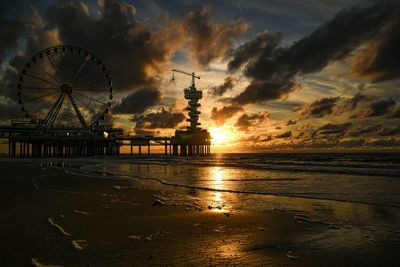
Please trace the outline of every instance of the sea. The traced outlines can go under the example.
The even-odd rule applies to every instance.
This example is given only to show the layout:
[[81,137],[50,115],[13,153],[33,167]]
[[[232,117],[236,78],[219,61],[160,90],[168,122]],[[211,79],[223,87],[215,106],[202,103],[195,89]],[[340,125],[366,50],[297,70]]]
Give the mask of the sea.
[[126,181],[137,187],[161,191],[168,197],[167,202],[177,205],[182,202],[191,202],[190,198],[203,201],[206,210],[233,214],[245,210],[274,210],[291,213],[301,219],[347,228],[355,227],[362,228],[385,237],[389,235],[400,243],[400,153],[271,153],[267,154],[212,154],[211,156],[186,158],[180,157],[153,156],[149,158],[111,158],[79,164],[79,168],[69,168],[70,172],[103,179],[118,179]]

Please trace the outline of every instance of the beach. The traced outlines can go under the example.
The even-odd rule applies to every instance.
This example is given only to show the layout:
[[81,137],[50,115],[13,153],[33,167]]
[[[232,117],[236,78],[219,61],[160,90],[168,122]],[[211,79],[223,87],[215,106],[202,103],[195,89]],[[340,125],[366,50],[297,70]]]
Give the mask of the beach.
[[[220,189],[192,183],[184,184],[173,179],[167,184],[169,175],[178,177],[182,167],[186,170],[186,177],[203,177],[202,167],[215,171],[216,165],[198,164],[189,165],[187,161],[161,164],[150,160],[112,159],[94,159],[46,159],[41,160],[23,159],[18,160],[2,159],[0,163],[1,177],[0,181],[1,205],[0,226],[2,266],[216,266],[220,265],[259,266],[396,266],[400,259],[400,212],[395,200],[384,206],[376,204],[308,197],[302,198],[282,195],[280,191],[273,194],[249,193],[250,188],[238,193],[227,185]],[[219,164],[218,168],[229,174],[233,167]]]

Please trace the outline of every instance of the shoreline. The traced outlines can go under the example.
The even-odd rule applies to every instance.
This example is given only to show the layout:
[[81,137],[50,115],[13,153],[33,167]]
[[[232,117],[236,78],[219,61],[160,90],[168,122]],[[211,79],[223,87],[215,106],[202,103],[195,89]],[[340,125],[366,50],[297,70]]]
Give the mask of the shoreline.
[[146,189],[127,180],[118,180],[91,178],[66,172],[62,169],[50,167],[41,167],[36,163],[0,161],[0,169],[4,174],[0,180],[1,201],[6,209],[1,215],[0,225],[2,241],[5,245],[1,253],[6,265],[24,265],[38,263],[43,265],[84,266],[88,264],[99,265],[115,265],[158,266],[167,264],[181,266],[220,265],[270,265],[285,266],[348,265],[355,262],[369,266],[380,264],[394,265],[400,258],[399,252],[400,239],[390,241],[381,240],[359,229],[324,224],[305,215],[277,209],[261,210],[249,210],[245,208],[226,211],[224,207],[206,207],[207,196],[195,189],[180,190],[172,203],[169,191]]

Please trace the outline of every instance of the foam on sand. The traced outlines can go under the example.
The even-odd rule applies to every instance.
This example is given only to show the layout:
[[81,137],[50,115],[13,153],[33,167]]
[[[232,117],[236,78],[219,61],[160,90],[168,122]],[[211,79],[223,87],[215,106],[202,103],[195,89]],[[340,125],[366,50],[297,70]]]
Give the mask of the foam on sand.
[[31,264],[36,267],[63,267],[59,265],[48,265],[41,262],[40,262],[38,258],[32,258],[31,260]]
[[86,240],[74,240],[73,239],[72,244],[74,248],[75,249],[79,251],[84,250],[88,245],[88,241]]
[[77,210],[73,210],[73,213],[84,215],[88,216],[89,214],[90,216],[90,212]]
[[48,222],[53,226],[59,230],[63,235],[67,236],[71,236],[71,234],[70,234],[61,226],[55,223],[53,218],[48,218]]

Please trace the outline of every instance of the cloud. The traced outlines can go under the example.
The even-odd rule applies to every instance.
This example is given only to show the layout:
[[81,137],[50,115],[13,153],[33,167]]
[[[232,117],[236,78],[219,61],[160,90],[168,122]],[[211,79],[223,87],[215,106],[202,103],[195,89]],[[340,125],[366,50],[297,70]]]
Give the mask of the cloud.
[[225,121],[234,116],[238,112],[243,110],[243,108],[239,106],[233,105],[229,105],[231,106],[224,106],[223,108],[219,109],[216,107],[215,106],[212,110],[211,116],[210,118],[215,122],[217,126],[222,126],[225,122]]
[[291,131],[287,131],[287,132],[282,133],[275,136],[275,138],[282,139],[290,138],[292,136],[292,132]]
[[351,128],[353,124],[349,122],[341,124],[336,124],[328,123],[322,126],[317,129],[319,135],[343,135]]
[[360,147],[364,145],[367,141],[366,140],[361,138],[362,139],[353,139],[343,140],[339,142],[338,146],[341,147],[353,148],[354,147]]
[[275,51],[275,50],[281,41],[281,34],[275,34],[267,32],[263,32],[258,34],[255,39],[243,44],[233,51],[231,53],[231,58],[228,64],[228,71],[233,72],[235,71],[245,64],[254,60],[257,60],[262,54],[263,56],[272,55]]
[[209,6],[193,6],[188,8],[186,15],[180,18],[171,18],[167,16],[159,17],[157,28],[147,20],[141,22],[136,20],[136,9],[132,4],[117,0],[102,0],[90,5],[84,1],[72,0],[41,5],[24,0],[19,6],[19,15],[15,17],[5,3],[0,6],[0,62],[5,59],[5,53],[9,51],[18,51],[17,55],[10,59],[9,64],[2,64],[8,69],[3,69],[2,86],[2,95],[6,96],[15,101],[15,86],[19,72],[23,65],[30,56],[39,51],[50,46],[61,44],[70,44],[80,46],[98,56],[109,71],[115,91],[131,93],[142,88],[160,88],[162,75],[167,69],[175,52],[179,49],[186,48],[203,67],[213,60],[224,58],[231,49],[234,39],[246,31],[249,25],[239,21],[224,23],[217,22],[213,17]]
[[269,112],[260,112],[258,113],[257,113],[249,115],[245,113],[240,116],[235,124],[235,128],[236,127],[241,131],[247,131],[249,127],[251,127],[263,122],[270,116]]
[[[294,112],[297,112],[299,115],[307,117],[321,118],[328,115],[332,115],[339,116],[346,112],[354,111],[358,107],[361,102],[368,102],[375,98],[371,96],[367,95],[359,90],[354,96],[350,98],[340,97],[328,97],[316,100],[314,102],[297,107],[294,108]],[[353,115],[352,118],[357,117]]]
[[393,111],[394,112],[387,117],[390,119],[396,119],[400,118],[400,108],[397,108],[397,109]]
[[372,98],[368,96],[364,93],[360,91],[359,91],[350,99],[349,100],[349,109],[351,110],[355,110],[360,102],[364,101],[368,101],[372,99]]
[[160,111],[157,111],[145,114],[134,116],[131,121],[136,123],[135,130],[136,134],[150,134],[154,132],[154,129],[172,129],[174,128],[185,119],[185,115],[183,113],[166,110],[163,106]]
[[175,42],[165,42],[164,39],[171,40],[173,33],[164,29],[159,31],[152,31],[146,22],[136,22],[135,17],[136,10],[133,5],[116,0],[105,0],[100,2],[97,16],[81,1],[73,1],[62,4],[50,6],[45,12],[45,16],[49,28],[57,29],[62,43],[78,45],[92,52],[101,59],[108,69],[114,84],[114,88],[119,91],[133,90],[145,86],[150,86],[154,87],[159,85],[159,78],[156,74],[162,70],[164,64],[168,63],[178,46]]
[[378,147],[399,147],[400,145],[400,140],[397,139],[393,137],[386,139],[381,139],[375,140],[368,142],[367,146]]
[[211,13],[210,6],[204,5],[198,6],[191,7],[182,22],[183,27],[186,33],[191,52],[200,65],[205,66],[209,64],[212,60],[224,58],[231,49],[234,39],[242,34],[249,28],[249,24],[238,21],[223,24],[215,22]]
[[382,129],[382,125],[380,124],[375,124],[377,125],[372,125],[365,127],[358,127],[358,128],[354,130],[349,133],[350,136],[360,136],[362,135],[374,133]]
[[371,103],[362,110],[355,116],[357,117],[364,118],[371,117],[382,116],[390,113],[393,109],[396,104],[396,103],[393,99],[389,98],[387,99],[379,100]]
[[145,112],[149,108],[158,104],[161,98],[161,95],[158,89],[154,88],[143,88],[134,92],[129,94],[113,107],[113,112],[116,114],[139,114]]
[[394,8],[391,14],[387,17],[386,22],[380,29],[380,30],[372,39],[357,57],[357,60],[353,67],[353,74],[357,77],[367,77],[376,82],[384,81],[394,79],[398,79],[400,72],[400,62],[396,59],[400,58],[400,52],[398,48],[400,45],[400,33],[399,29],[400,25],[400,17],[397,15],[400,10],[400,5],[398,4]]
[[0,6],[0,58],[0,62],[3,61],[7,51],[11,49],[15,49],[18,43],[18,40],[23,33],[24,29],[23,25],[20,21],[5,17],[5,7]]
[[[400,7],[399,3],[386,1],[366,6],[359,5],[349,9],[342,10],[332,19],[307,36],[295,42],[291,46],[283,47],[279,44],[280,37],[267,34],[263,36],[257,36],[255,40],[250,41],[238,48],[233,54],[233,59],[227,64],[234,70],[245,64],[244,73],[251,80],[250,85],[240,94],[236,98],[245,98],[247,104],[261,102],[278,98],[291,92],[290,85],[294,85],[295,76],[320,71],[330,63],[347,57],[361,45],[365,43],[378,34],[383,26],[391,27],[391,19],[397,15]],[[274,98],[268,97],[257,98],[253,97],[242,97],[243,94],[252,96],[257,95],[263,96],[262,92],[270,90],[270,86],[258,86],[262,84],[271,84],[276,84]],[[392,56],[393,65],[400,64]],[[261,51],[254,50],[261,47]],[[394,26],[398,26],[396,21]],[[396,49],[397,45],[392,47]],[[397,49],[394,53],[398,53]]]
[[308,117],[309,116],[319,118],[323,117],[323,116],[331,114],[335,112],[335,108],[337,103],[341,98],[342,97],[326,97],[328,98],[323,98],[315,101],[309,104],[306,104],[300,107],[296,108],[295,109],[295,110],[299,115]]
[[260,102],[264,102],[270,100],[279,99],[287,97],[290,92],[292,92],[300,87],[300,85],[293,81],[285,83],[276,83],[265,81],[259,81],[253,80],[250,84],[245,90],[236,96],[231,99],[232,102],[237,104],[242,105]]
[[209,94],[210,94],[214,96],[221,96],[226,92],[233,89],[235,85],[235,83],[238,79],[232,76],[229,76],[225,78],[224,83],[218,86],[211,87],[209,91],[208,90]]
[[[1,66],[3,72],[0,81],[1,90],[0,95],[3,99],[0,102],[0,109],[5,112],[0,115],[1,118],[9,118],[11,114],[14,116],[24,115],[20,111],[21,107],[17,101],[16,87],[20,71],[29,57],[40,50],[45,47],[54,45],[59,42],[57,31],[47,29],[47,25],[35,8],[30,8],[23,11],[25,21],[19,21],[23,27],[21,30],[22,35],[18,37],[24,37],[26,41],[24,49],[13,56],[7,62],[3,61]],[[17,50],[17,47],[12,47],[11,44],[16,44],[11,41],[8,48],[12,50]]]
[[290,119],[286,122],[286,126],[294,125],[297,124],[297,120]]
[[380,132],[379,130],[378,135],[383,136],[390,136],[399,135],[400,133],[400,127],[385,127],[387,128],[383,128]]

